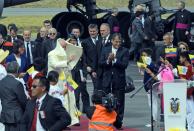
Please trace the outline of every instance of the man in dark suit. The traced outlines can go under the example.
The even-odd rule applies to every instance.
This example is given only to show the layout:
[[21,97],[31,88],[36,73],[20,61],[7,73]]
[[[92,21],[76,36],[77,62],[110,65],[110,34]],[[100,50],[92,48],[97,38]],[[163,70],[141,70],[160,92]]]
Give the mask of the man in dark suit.
[[154,22],[155,16],[154,14],[150,14],[149,16],[145,18],[144,27],[144,31],[146,36],[148,37],[146,41],[145,39],[143,43],[143,48],[151,48],[153,51],[155,44],[154,46],[154,42],[157,38],[157,36],[155,30],[155,24]]
[[2,110],[0,120],[5,126],[5,131],[20,131],[21,127],[20,123],[25,107],[27,102],[27,98],[24,92],[24,89],[22,83],[15,79],[16,78],[19,67],[19,66],[16,61],[8,63],[8,64],[6,68],[8,75],[1,80],[0,83],[0,97],[2,106]]
[[82,39],[80,38],[81,36],[81,31],[79,27],[77,26],[73,26],[71,31],[71,35],[72,33],[77,39],[77,44],[80,46],[82,46]]
[[171,65],[172,63],[173,67],[176,67],[177,65],[178,60],[176,56],[174,57],[166,57],[165,50],[167,48],[176,48],[173,44],[173,37],[172,33],[168,32],[165,34],[164,33],[163,40],[163,45],[158,46],[156,49],[156,54],[155,52],[156,60],[156,64],[157,62],[160,66],[161,62],[162,59],[162,62],[164,58],[164,60],[168,60],[170,63]]
[[[40,48],[41,46],[40,57],[41,57],[45,59],[46,63],[48,63],[48,53],[54,49],[55,49],[57,41],[57,30],[55,28],[51,28],[50,30],[49,28],[48,34],[49,32],[48,36],[49,38],[42,42]],[[47,64],[46,67],[47,69]]]
[[100,30],[101,38],[99,38],[99,40],[96,45],[97,55],[96,63],[97,71],[97,86],[99,90],[101,89],[102,85],[102,76],[103,70],[102,68],[99,64],[100,59],[102,50],[105,46],[106,47],[113,45],[111,43],[111,39],[110,28],[109,24],[105,23],[102,23],[100,27]]
[[23,37],[22,36],[17,34],[18,29],[14,23],[9,29],[9,33],[10,33],[8,37],[7,36],[7,41],[12,42],[12,44],[15,40],[19,40],[18,39],[23,41]]
[[46,77],[40,76],[35,76],[32,83],[32,97],[35,98],[31,100],[27,103],[24,115],[23,114],[22,122],[21,122],[25,131],[43,131],[47,130],[52,131],[61,131],[61,130],[66,128],[71,123],[71,119],[70,116],[62,105],[61,101],[58,99],[51,97],[48,93],[50,87],[49,82]]
[[127,49],[123,47],[119,46],[121,45],[122,38],[121,40],[121,34],[117,33],[116,33],[112,35],[112,41],[111,39],[112,45],[112,46],[105,47],[102,51],[101,57],[100,60],[100,64],[103,68],[103,78],[102,82],[103,90],[107,94],[112,92],[117,98],[118,99],[118,103],[116,111],[117,113],[117,118],[115,123],[114,124],[116,128],[121,129],[122,127],[122,122],[124,114],[125,93],[126,80],[125,77],[125,69],[127,68],[129,59],[129,53]]
[[88,27],[88,32],[89,30],[90,37],[88,37],[85,41],[84,39],[82,46],[83,44],[83,49],[86,59],[86,66],[88,74],[90,75],[93,83],[94,89],[95,91],[97,88],[97,82],[96,65],[97,53],[96,49],[97,43],[99,39],[98,34],[98,26],[95,24],[90,24]]
[[24,41],[25,51],[25,55],[28,61],[29,65],[33,64],[34,59],[37,57],[37,53],[38,53],[36,45],[37,43],[33,41],[31,41],[31,31],[27,30],[24,30],[23,35]]
[[139,59],[140,51],[140,50],[142,46],[143,40],[147,40],[147,37],[145,33],[144,33],[142,21],[141,21],[143,16],[142,12],[138,11],[135,13],[136,17],[133,21],[132,24],[132,33],[130,37],[131,41],[131,46],[129,51],[130,55],[131,56],[134,52],[134,59],[137,60]]
[[[82,112],[85,113],[87,108],[88,107],[90,106],[89,95],[87,91],[86,83],[87,71],[85,64],[86,62],[85,63],[86,60],[84,52],[81,58],[80,58],[78,62],[72,70],[71,72],[73,80],[77,83],[79,87],[75,90],[76,105],[79,110],[80,108],[80,94],[82,99],[83,105],[83,107]],[[77,42],[77,37],[76,39],[75,35],[70,35],[69,39],[70,39],[69,41],[71,44],[79,46]]]

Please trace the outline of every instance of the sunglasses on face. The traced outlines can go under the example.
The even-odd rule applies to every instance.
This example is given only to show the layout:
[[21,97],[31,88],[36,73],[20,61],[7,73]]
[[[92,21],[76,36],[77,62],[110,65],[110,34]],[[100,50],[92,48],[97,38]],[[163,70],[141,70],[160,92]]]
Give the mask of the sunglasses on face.
[[32,89],[33,87],[34,89],[38,87],[40,87],[40,85],[32,85]]
[[187,49],[183,47],[184,48],[180,48],[180,49],[185,50]]

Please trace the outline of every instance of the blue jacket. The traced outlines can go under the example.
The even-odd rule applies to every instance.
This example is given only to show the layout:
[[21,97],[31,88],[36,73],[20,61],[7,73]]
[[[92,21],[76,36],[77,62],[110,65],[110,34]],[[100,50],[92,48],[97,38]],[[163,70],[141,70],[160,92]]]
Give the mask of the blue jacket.
[[[21,65],[19,69],[19,72],[17,73],[25,72],[26,72],[26,71],[28,67],[28,63],[26,57],[23,55],[20,56],[21,60]],[[15,57],[14,53],[10,54],[6,59],[6,63],[14,61],[17,61]]]

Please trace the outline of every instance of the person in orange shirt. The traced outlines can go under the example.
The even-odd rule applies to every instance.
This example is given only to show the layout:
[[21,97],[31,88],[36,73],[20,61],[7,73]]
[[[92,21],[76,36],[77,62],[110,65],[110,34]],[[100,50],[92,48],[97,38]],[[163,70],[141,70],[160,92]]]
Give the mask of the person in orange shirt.
[[87,108],[86,114],[89,119],[89,129],[87,130],[91,131],[95,130],[96,131],[106,130],[107,131],[114,131],[113,123],[117,120],[116,119],[117,114],[114,110],[114,108],[108,108],[104,105],[103,104],[102,99],[106,97],[107,97],[105,93],[102,90],[98,90],[97,92],[93,94],[92,99],[93,104],[94,102],[94,106],[91,106]]

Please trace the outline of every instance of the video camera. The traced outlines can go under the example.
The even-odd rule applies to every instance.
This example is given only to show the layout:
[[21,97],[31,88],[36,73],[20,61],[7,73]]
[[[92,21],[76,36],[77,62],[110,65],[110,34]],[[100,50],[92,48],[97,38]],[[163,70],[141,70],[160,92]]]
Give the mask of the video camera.
[[110,93],[108,94],[104,97],[102,97],[102,104],[105,108],[106,106],[106,109],[110,112],[111,112],[116,109],[118,102],[117,98],[115,98],[113,94]]

